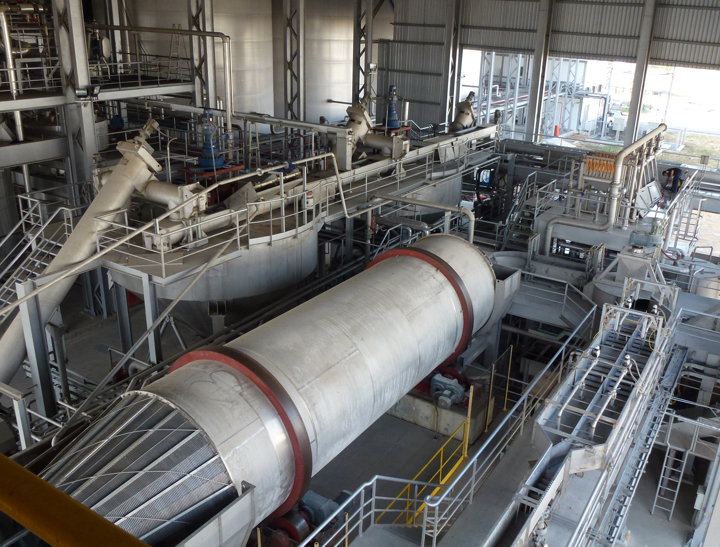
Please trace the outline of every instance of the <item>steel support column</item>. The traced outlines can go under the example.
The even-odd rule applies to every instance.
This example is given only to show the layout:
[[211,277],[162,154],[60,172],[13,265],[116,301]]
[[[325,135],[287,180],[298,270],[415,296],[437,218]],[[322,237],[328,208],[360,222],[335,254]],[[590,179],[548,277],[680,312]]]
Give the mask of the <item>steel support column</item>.
[[[512,132],[511,134],[511,138],[515,139],[515,128],[517,115],[517,111],[519,96],[519,89],[521,85],[521,69],[523,56],[518,54],[517,57],[517,73],[516,78],[514,83],[513,96],[513,104],[511,116],[510,128]],[[527,66],[527,63],[524,64]]]
[[640,34],[638,44],[632,92],[627,122],[625,132],[624,145],[628,146],[635,141],[641,109],[647,71],[649,63],[652,34],[656,9],[656,0],[645,0],[643,11]]
[[540,0],[537,21],[537,27],[533,59],[532,76],[528,101],[528,114],[526,124],[526,140],[531,142],[535,140],[535,135],[540,132],[542,116],[546,70],[552,26],[552,13],[554,0]]
[[561,128],[561,133],[568,131],[574,130],[573,123],[573,116],[575,109],[575,93],[578,88],[578,77],[580,62],[578,59],[567,59],[568,66],[567,75],[565,79],[562,114],[560,122]]
[[[28,300],[20,305],[20,311],[27,352],[27,357],[30,367],[34,387],[34,391],[38,412],[44,416],[51,417],[57,413],[56,398],[46,343],[45,329],[41,319],[37,297]],[[34,290],[35,286],[32,280],[17,283],[16,287],[18,298],[22,298]]]
[[64,108],[65,115],[66,135],[69,142],[72,163],[76,181],[92,180],[93,156],[98,152],[95,131],[95,121],[88,61],[84,19],[81,0],[53,0],[52,5],[56,37],[62,71],[63,87],[67,104]]
[[374,15],[373,0],[355,0],[355,11],[353,53],[353,94],[352,99],[353,103],[358,103],[363,97],[377,95],[377,90],[373,90],[373,66],[375,62],[373,51],[373,21]]
[[128,291],[119,284],[115,283],[114,290],[117,313],[118,326],[120,335],[120,339],[121,349],[123,353],[127,353],[133,345],[133,340],[128,301]]
[[457,64],[457,59],[459,47],[459,12],[462,0],[448,0],[446,10],[446,14],[444,34],[443,60],[442,73],[442,89],[440,99],[440,103],[444,105],[445,114],[441,114],[441,121],[448,123],[454,118],[454,83]]
[[[126,61],[126,56],[127,52],[123,47],[123,36],[122,32],[118,30],[110,31],[111,40],[116,63],[116,70],[118,73],[122,72]],[[121,10],[125,9],[123,4],[121,7],[120,0],[107,0],[107,5],[106,7],[108,24],[115,26],[122,26]]]
[[[517,98],[517,90],[520,67],[519,55],[508,54],[503,56],[503,59],[507,59],[507,71],[505,88],[504,90],[505,98],[502,122],[504,127],[510,128],[511,124],[509,123],[510,111],[511,107],[510,104],[511,94],[513,98],[513,105]],[[501,75],[501,83],[502,81],[502,73]],[[505,64],[503,61],[503,67]]]
[[292,120],[299,120],[304,121],[305,117],[305,25],[305,0],[284,0],[283,5],[286,24],[284,39],[285,91],[284,95],[285,109],[285,117]]
[[483,51],[481,55],[480,73],[479,78],[477,100],[476,125],[479,126],[489,120],[489,113],[490,103],[492,99],[492,82],[493,78],[492,73],[494,69],[494,53]]
[[541,126],[543,135],[553,135],[554,127],[558,118],[557,113],[560,96],[562,92],[562,86],[561,84],[563,63],[564,59],[556,57],[551,57],[547,62],[550,67],[547,82],[547,87],[548,93],[544,103],[544,108],[542,114],[542,118],[543,122]]
[[[143,274],[142,278],[143,290],[143,296],[145,311],[146,324],[148,329],[153,325],[159,316],[158,303],[155,285],[150,280],[148,274]],[[147,339],[148,343],[149,356],[148,359],[150,363],[156,364],[162,361],[161,338],[161,330],[159,326],[149,334]]]
[[448,81],[448,92],[446,102],[447,106],[446,110],[445,119],[448,123],[454,119],[455,111],[455,106],[460,100],[460,87],[462,56],[462,48],[460,44],[461,22],[461,16],[463,4],[463,0],[456,0],[453,7],[451,31],[447,36],[451,38],[450,47]]
[[[190,36],[190,42],[193,67],[194,93],[194,104],[199,106],[215,108],[217,104],[217,93],[215,67],[215,53],[214,38],[206,37]],[[212,0],[188,0],[189,30],[204,32],[214,32],[214,26]]]

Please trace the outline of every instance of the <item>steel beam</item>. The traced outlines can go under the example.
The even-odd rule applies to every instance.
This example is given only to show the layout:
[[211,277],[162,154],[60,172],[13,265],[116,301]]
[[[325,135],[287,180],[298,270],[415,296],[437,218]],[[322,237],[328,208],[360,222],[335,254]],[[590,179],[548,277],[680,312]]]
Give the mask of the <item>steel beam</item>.
[[[151,282],[148,274],[143,274],[142,278],[143,290],[143,297],[145,309],[145,316],[148,329],[150,329],[159,317],[158,303],[155,284]],[[161,338],[160,328],[154,328],[147,338],[149,353],[149,362],[156,364],[162,361]]]
[[194,83],[186,83],[182,84],[175,84],[143,87],[102,91],[97,96],[97,101],[121,100],[152,96],[171,95],[186,93],[194,93],[196,87]]
[[[194,105],[215,108],[217,101],[217,94],[215,68],[215,49],[213,37],[205,37],[191,36],[190,40],[193,65],[193,78],[194,82],[192,87],[194,95]],[[213,8],[211,0],[188,0],[189,30],[203,32],[214,32]]]
[[531,142],[535,140],[535,135],[540,131],[542,116],[546,70],[546,66],[548,58],[550,38],[552,30],[552,16],[554,0],[540,0],[537,21],[537,27],[534,51],[532,77],[528,102],[528,114],[526,124],[526,140]]
[[67,101],[66,95],[60,93],[52,93],[34,92],[30,90],[26,90],[14,100],[9,92],[4,92],[0,93],[0,113],[29,110],[44,108],[49,108],[66,105]]
[[[37,297],[28,300],[20,305],[20,313],[27,352],[27,356],[30,366],[38,412],[44,416],[51,417],[57,414],[56,399],[46,344],[45,331],[40,312]],[[23,282],[18,282],[16,286],[18,298],[22,298],[35,289],[33,280],[28,280]]]
[[285,117],[292,120],[305,120],[305,114],[305,0],[284,0],[283,4],[286,26],[284,36],[284,59],[285,73],[284,77],[285,91],[284,97],[285,107]]
[[627,122],[625,132],[624,142],[625,146],[629,146],[635,139],[637,132],[647,71],[649,64],[652,35],[656,10],[656,0],[645,0],[643,11],[640,33],[638,41],[637,53],[632,92]]
[[26,141],[14,144],[10,144],[2,148],[3,153],[0,157],[0,168],[6,168],[20,165],[45,161],[60,158],[67,156],[69,152],[67,139],[64,137],[47,138],[41,141]]

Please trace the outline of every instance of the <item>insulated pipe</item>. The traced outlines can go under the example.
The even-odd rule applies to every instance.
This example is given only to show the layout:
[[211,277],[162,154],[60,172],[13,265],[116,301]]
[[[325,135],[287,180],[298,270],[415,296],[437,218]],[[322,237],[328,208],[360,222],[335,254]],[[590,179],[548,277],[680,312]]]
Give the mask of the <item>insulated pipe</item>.
[[[115,211],[122,209],[135,190],[142,191],[154,172],[160,171],[161,167],[148,156],[148,163],[137,153],[143,146],[135,141],[124,141],[117,146],[123,154],[123,158],[114,168],[111,175],[102,187],[56,256],[42,274],[46,275],[61,271],[92,256],[96,251],[96,231],[103,230],[109,226],[108,222],[96,221],[97,217],[104,217]],[[21,317],[17,313],[0,339],[0,383],[10,383],[25,357],[26,348]],[[38,295],[39,310],[43,325],[47,323],[56,309],[60,305],[77,278],[78,274],[68,276]]]
[[545,230],[544,247],[544,254],[549,255],[551,245],[553,229],[555,225],[559,224],[582,228],[595,231],[605,231],[613,227],[617,219],[618,213],[618,204],[621,192],[621,179],[623,171],[623,163],[626,157],[639,148],[643,146],[648,142],[664,132],[668,127],[664,124],[660,124],[657,128],[642,137],[618,153],[615,158],[613,177],[610,186],[610,200],[607,220],[602,224],[596,224],[591,221],[585,221],[577,219],[558,217],[552,218],[548,223]]
[[167,375],[141,392],[180,410],[204,431],[217,450],[238,492],[245,482],[254,485],[255,525],[272,514],[283,515],[300,499],[310,479],[430,372],[460,355],[475,332],[487,322],[493,310],[495,277],[490,263],[481,251],[454,235],[429,235],[411,247],[384,252],[357,276],[223,346],[209,347],[186,354],[173,365]]
[[388,135],[383,135],[368,133],[361,138],[362,144],[370,148],[378,149],[383,156],[391,156],[393,145],[393,137]]

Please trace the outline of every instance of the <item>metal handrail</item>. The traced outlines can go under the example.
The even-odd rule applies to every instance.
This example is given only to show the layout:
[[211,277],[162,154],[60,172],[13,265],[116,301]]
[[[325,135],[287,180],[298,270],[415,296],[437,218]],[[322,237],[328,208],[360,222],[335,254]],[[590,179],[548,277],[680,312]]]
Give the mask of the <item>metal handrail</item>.
[[[427,530],[429,521],[428,508],[435,508],[435,524],[437,524],[437,510],[441,503],[447,503],[449,508],[458,495],[453,499],[447,500],[450,493],[459,486],[463,478],[467,479],[468,471],[472,471],[470,478],[463,488],[469,483],[473,482],[477,464],[480,457],[503,428],[511,419],[515,413],[525,405],[533,390],[544,376],[550,370],[557,360],[564,352],[569,343],[576,335],[588,319],[593,316],[596,309],[595,304],[585,316],[565,342],[557,351],[543,370],[538,373],[525,391],[523,395],[515,404],[470,460],[465,468],[445,490],[440,496],[429,496],[426,500],[426,508],[424,518],[424,529]],[[440,530],[436,529],[433,535],[433,545],[436,545],[437,534],[444,526]],[[447,508],[441,517],[447,515]],[[524,411],[522,415],[526,419]]]
[[[133,238],[155,227],[159,221],[164,220],[193,202],[202,196],[212,192],[221,186],[242,180],[253,176],[288,167],[287,163],[259,169],[253,173],[248,173],[232,178],[217,182],[200,191],[191,198],[170,209],[149,222],[120,238],[112,244],[100,250],[92,256],[61,272],[56,276],[36,288],[23,297],[10,304],[0,308],[0,316],[5,316],[20,305],[36,296],[45,290],[79,271]],[[309,158],[294,161],[296,165],[327,158],[332,160],[337,176],[337,184],[341,184],[335,156],[333,153],[325,153]]]
[[6,256],[6,258],[12,258],[5,268],[0,273],[0,278],[3,278],[8,271],[23,255],[28,248],[32,246],[35,241],[39,238],[47,239],[42,236],[45,229],[54,221],[56,216],[64,209],[59,208],[54,211],[42,225],[40,225],[39,229],[32,237],[27,239],[25,244],[19,251],[18,248],[22,243],[22,239]]

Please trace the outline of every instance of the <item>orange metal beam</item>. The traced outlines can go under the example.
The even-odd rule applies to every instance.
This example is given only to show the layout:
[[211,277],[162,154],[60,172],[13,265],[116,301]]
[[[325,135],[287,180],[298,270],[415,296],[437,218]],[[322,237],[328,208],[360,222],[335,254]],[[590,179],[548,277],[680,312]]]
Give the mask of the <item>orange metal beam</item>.
[[51,485],[0,453],[0,510],[53,547],[86,547],[102,545],[104,547],[148,547],[145,543],[105,519],[87,507]]

